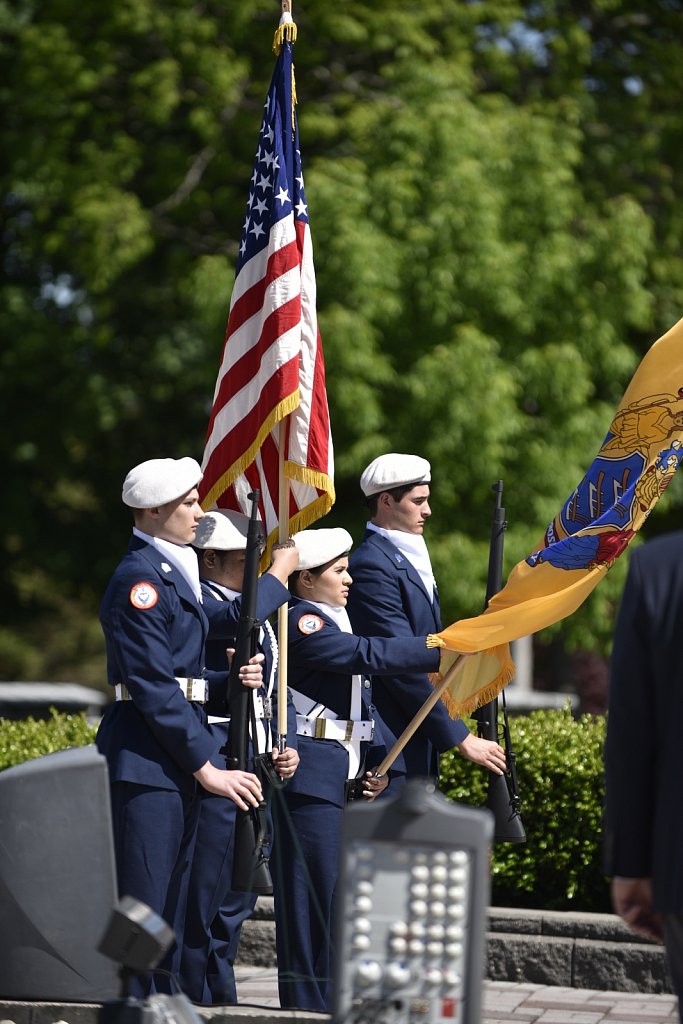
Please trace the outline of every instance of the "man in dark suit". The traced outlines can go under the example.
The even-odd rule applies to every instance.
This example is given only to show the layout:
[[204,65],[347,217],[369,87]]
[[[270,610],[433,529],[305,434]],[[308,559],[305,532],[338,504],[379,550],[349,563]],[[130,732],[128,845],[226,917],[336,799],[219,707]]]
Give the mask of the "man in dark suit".
[[[423,536],[424,526],[431,513],[429,505],[431,470],[428,460],[412,455],[390,453],[374,459],[362,474],[360,484],[371,514],[364,540],[351,556],[349,568],[353,581],[348,600],[349,617],[356,634],[364,636],[422,636],[442,630],[438,596],[428,551]],[[461,720],[452,720],[440,701],[418,729],[403,751],[407,776],[439,776],[438,754],[457,746],[465,757],[498,774],[506,770],[505,752],[499,744],[473,735]],[[373,696],[379,715],[395,742],[433,692],[427,673],[406,673],[373,679]]]
[[614,635],[605,754],[606,792],[604,869],[612,879],[612,901],[615,912],[637,933],[665,942],[675,989],[680,999],[683,993],[683,809],[681,781],[681,727],[683,712],[683,531],[655,538],[632,553]]
[[[190,860],[199,810],[199,786],[233,801],[242,810],[258,806],[263,791],[254,773],[221,769],[210,763],[216,744],[209,731],[204,707],[208,690],[204,673],[205,645],[210,626],[217,635],[234,636],[239,612],[232,603],[202,604],[197,558],[191,546],[198,525],[204,514],[198,502],[197,484],[202,476],[198,463],[191,458],[149,460],[132,469],[124,482],[122,500],[133,511],[134,529],[128,550],[111,578],[99,611],[105,637],[108,679],[114,690],[114,702],[107,708],[96,737],[97,747],[107,760],[110,780],[113,829],[119,892],[144,902],[175,929],[177,943],[160,966],[174,971],[178,967]],[[136,978],[131,993],[139,996],[169,985],[163,975]],[[259,687],[262,681],[260,663],[240,668],[240,677],[246,686]]]

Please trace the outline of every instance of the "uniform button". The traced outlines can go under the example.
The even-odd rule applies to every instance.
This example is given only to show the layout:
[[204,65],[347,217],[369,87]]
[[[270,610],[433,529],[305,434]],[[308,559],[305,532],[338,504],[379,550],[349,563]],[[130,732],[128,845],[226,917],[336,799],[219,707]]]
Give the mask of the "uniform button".
[[369,689],[370,689],[371,685],[371,681],[366,679],[364,682],[364,688]]

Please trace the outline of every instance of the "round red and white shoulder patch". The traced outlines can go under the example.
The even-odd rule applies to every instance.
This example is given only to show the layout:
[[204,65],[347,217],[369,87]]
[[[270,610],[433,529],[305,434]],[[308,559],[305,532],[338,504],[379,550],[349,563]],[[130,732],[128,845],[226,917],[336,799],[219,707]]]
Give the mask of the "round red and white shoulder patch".
[[314,614],[308,613],[301,616],[297,623],[299,631],[306,635],[312,634],[322,629],[324,624],[323,619]]
[[158,600],[158,593],[155,587],[151,583],[145,582],[136,583],[131,589],[130,594],[130,601],[133,606],[140,610],[146,610],[154,607]]

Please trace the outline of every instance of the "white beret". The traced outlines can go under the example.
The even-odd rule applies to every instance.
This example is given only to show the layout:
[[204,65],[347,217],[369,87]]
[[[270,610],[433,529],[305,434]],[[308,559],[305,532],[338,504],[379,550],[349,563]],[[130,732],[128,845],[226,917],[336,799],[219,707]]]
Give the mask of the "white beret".
[[293,535],[292,539],[299,551],[299,561],[297,565],[297,570],[312,569],[320,566],[347,553],[352,546],[353,542],[351,535],[344,528],[322,528],[302,531]]
[[247,549],[247,534],[250,520],[249,516],[243,513],[231,510],[220,509],[207,512],[198,524],[194,539],[192,543],[195,548],[226,551]]
[[134,467],[127,475],[123,483],[122,499],[125,505],[133,508],[146,509],[158,507],[182,497],[191,491],[202,480],[201,466],[189,456],[176,460],[170,458],[149,460]]
[[360,486],[363,493],[366,497],[398,487],[428,483],[431,479],[431,467],[428,461],[418,456],[406,454],[388,453],[373,460],[366,468],[360,478]]

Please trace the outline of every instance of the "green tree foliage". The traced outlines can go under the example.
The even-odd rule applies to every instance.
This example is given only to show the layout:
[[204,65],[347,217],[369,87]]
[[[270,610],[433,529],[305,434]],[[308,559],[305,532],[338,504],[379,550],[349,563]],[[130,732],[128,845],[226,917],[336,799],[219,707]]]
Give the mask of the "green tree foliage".
[[[603,754],[606,717],[585,715],[575,720],[568,709],[563,711],[542,711],[514,718],[511,723],[521,799],[521,816],[527,837],[525,844],[497,843],[492,847],[492,905],[603,913],[610,911],[609,885],[601,869],[604,795]],[[455,750],[442,758],[440,788],[450,798],[468,805],[485,806],[489,773],[469,765]]]
[[[503,477],[509,518],[506,569],[527,554],[597,452],[616,404],[645,347],[678,317],[683,307],[680,213],[675,204],[681,172],[680,63],[672,51],[682,19],[680,0],[563,2],[356,0],[301,0],[294,10],[300,33],[295,52],[300,128],[318,276],[318,299],[337,461],[337,503],[329,518],[360,536],[365,519],[356,480],[365,463],[385,449],[418,451],[434,463],[434,516],[429,532],[446,621],[480,610],[484,590],[492,481]],[[70,0],[0,2],[0,133],[6,158],[0,171],[3,265],[0,287],[0,397],[6,420],[0,439],[3,627],[0,631],[0,677],[101,679],[102,646],[94,614],[106,580],[126,542],[129,520],[120,503],[120,481],[133,463],[156,455],[202,454],[263,98],[273,66],[270,44],[280,5],[254,0],[248,5],[182,0],[103,0],[91,8]],[[619,564],[582,612],[548,634],[588,646],[607,644],[623,569]],[[682,497],[674,484],[652,528],[663,529]]]

